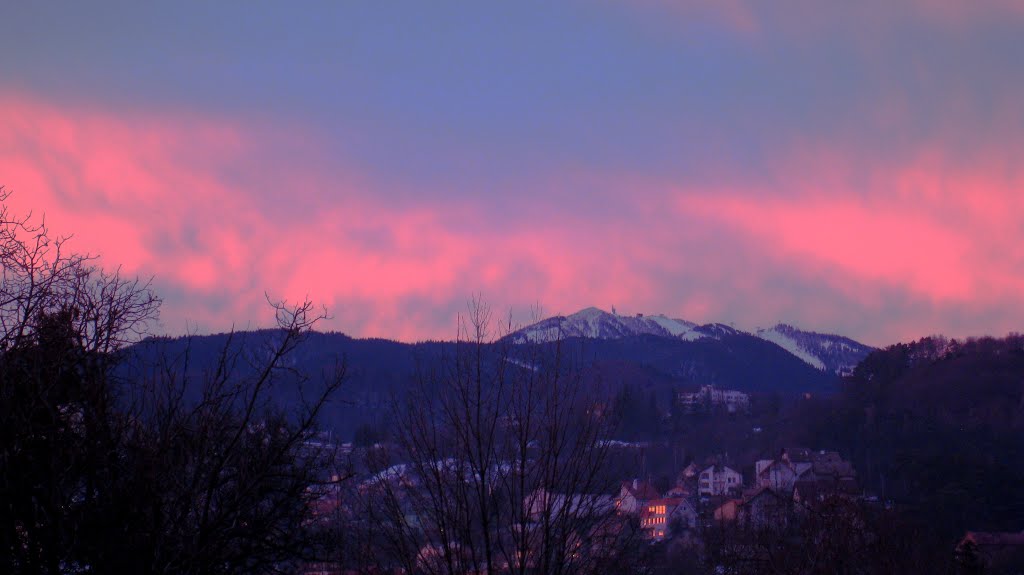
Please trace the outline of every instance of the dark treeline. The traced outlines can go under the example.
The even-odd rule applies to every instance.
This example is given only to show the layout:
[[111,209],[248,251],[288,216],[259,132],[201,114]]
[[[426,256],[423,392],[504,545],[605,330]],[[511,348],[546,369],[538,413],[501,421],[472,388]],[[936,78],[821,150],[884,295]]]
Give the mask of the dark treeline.
[[756,459],[771,458],[784,447],[803,446],[839,451],[856,467],[859,499],[830,498],[806,508],[780,499],[771,523],[755,527],[704,520],[698,547],[674,540],[650,547],[644,564],[659,573],[781,573],[1018,573],[1023,565],[1020,550],[1002,551],[1002,565],[992,566],[957,547],[967,531],[1019,534],[1024,526],[1024,338],[1014,333],[1004,338],[982,338],[957,341],[938,336],[895,345],[873,352],[844,380],[838,393],[791,397],[774,394],[754,395],[751,410],[740,413],[665,414],[656,404],[654,395],[632,386],[620,391],[614,404],[623,407],[624,430],[647,441],[643,471],[664,489],[672,484],[674,472],[689,461],[725,463],[752,477]]
[[1015,334],[1001,339],[983,338],[960,342],[939,337],[926,338],[909,344],[897,344],[870,354],[844,383],[843,391],[833,399],[804,403],[797,415],[794,439],[832,446],[851,456],[865,486],[885,500],[891,500],[909,516],[919,520],[938,536],[948,538],[962,535],[964,530],[1020,531],[1024,525],[1024,337]]
[[[694,390],[705,384],[757,393],[776,393],[786,397],[803,391],[834,392],[839,389],[840,377],[817,370],[775,345],[748,334],[722,334],[721,339],[688,341],[644,335],[612,340],[569,338],[562,343],[578,349],[588,389],[599,397],[613,396],[628,385],[647,402],[652,394],[660,414],[671,413],[676,392],[682,389]],[[343,402],[333,402],[324,413],[324,423],[343,437],[351,438],[357,430],[373,429],[375,434],[384,431],[392,425],[388,420],[392,400],[413,388],[420,367],[440,361],[444,348],[452,342],[403,343],[381,339],[354,338],[340,333],[310,333],[290,361],[312,374],[332,368],[339,358],[345,358],[348,370]],[[132,349],[134,360],[146,365],[166,353],[177,355],[190,347],[195,371],[214,360],[227,338],[227,334],[182,338],[153,338]],[[257,347],[274,335],[271,329],[236,335],[236,344]],[[661,429],[650,429],[651,419],[647,418],[637,431],[629,427],[623,432],[632,437],[661,438]],[[491,342],[487,345],[496,353],[509,342]],[[295,399],[281,394],[278,399],[286,403]]]
[[[289,360],[315,323],[324,316],[310,304],[274,304],[279,327],[275,337],[256,348],[241,346],[230,335],[202,373],[193,373],[187,346],[179,355],[161,357],[126,374],[122,368],[128,346],[145,336],[158,314],[160,301],[146,282],[98,269],[91,257],[67,251],[67,243],[30,218],[10,213],[5,204],[0,210],[0,486],[0,573],[24,574],[133,573],[237,574],[293,572],[322,555],[326,541],[311,520],[314,500],[340,476],[332,476],[333,454],[316,443],[320,412],[344,379],[342,365],[324,379],[304,377]],[[301,400],[284,406],[273,401],[274,389],[296,386],[302,387]]]

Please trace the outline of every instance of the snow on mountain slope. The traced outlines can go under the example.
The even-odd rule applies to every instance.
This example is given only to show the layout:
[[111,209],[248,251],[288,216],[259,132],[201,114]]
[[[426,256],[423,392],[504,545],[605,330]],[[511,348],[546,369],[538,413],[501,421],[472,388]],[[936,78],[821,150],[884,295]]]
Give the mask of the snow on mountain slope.
[[694,330],[696,324],[684,320],[676,319],[671,319],[663,315],[647,316],[647,320],[653,322],[663,328],[673,336],[685,339],[690,338],[696,339],[700,337]]
[[514,341],[551,341],[560,337],[576,337],[606,339],[612,339],[640,335],[651,335],[676,338],[686,341],[693,341],[704,338],[719,339],[724,336],[744,333],[727,325],[717,323],[702,325],[680,319],[670,318],[662,314],[656,315],[646,315],[640,314],[629,316],[606,312],[595,307],[591,307],[567,316],[555,316],[526,327],[512,334]]
[[511,334],[514,342],[541,342],[574,337],[601,339],[615,339],[640,335],[650,335],[694,341],[706,338],[716,340],[739,334],[752,335],[777,345],[802,361],[819,370],[842,374],[847,373],[873,349],[843,336],[802,331],[786,324],[780,324],[768,329],[759,329],[753,335],[721,323],[699,325],[685,320],[670,318],[664,315],[646,315],[625,316],[591,307],[567,316],[557,316],[545,319]]
[[703,336],[716,339],[720,339],[725,336],[741,334],[746,333],[731,326],[719,323],[705,324],[694,329]]
[[790,325],[779,324],[771,328],[757,330],[756,335],[761,338],[773,342],[814,367],[842,375],[850,372],[873,348],[842,336],[802,331]]
[[590,307],[568,316],[555,316],[526,327],[512,334],[514,341],[551,341],[561,337],[576,337],[610,339],[646,334],[668,337],[675,337],[688,341],[692,341],[705,336],[694,323],[683,320],[669,318],[663,315],[653,316],[624,316],[607,312],[594,307]]
[[776,344],[817,369],[822,370],[826,369],[824,362],[810,353],[806,350],[800,347],[796,340],[782,332],[773,328],[768,330],[758,330],[756,335],[761,338]]

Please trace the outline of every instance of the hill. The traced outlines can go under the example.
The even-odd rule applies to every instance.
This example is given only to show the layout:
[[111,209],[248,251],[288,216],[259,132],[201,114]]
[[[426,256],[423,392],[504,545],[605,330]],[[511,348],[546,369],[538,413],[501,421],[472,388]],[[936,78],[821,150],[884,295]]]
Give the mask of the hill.
[[801,430],[793,440],[812,445],[826,445],[852,455],[862,483],[871,490],[952,538],[966,529],[1020,531],[1024,524],[1024,336],[1014,335],[1001,339],[985,338],[963,342],[936,337],[888,347],[866,357],[844,383],[842,392],[831,399],[807,403],[789,427]]
[[[590,393],[610,398],[629,384],[655,397],[659,408],[667,414],[676,391],[695,389],[705,384],[757,393],[777,393],[793,395],[807,391],[833,392],[838,389],[839,377],[813,368],[773,343],[742,332],[723,330],[718,338],[704,337],[692,341],[648,335],[635,335],[612,339],[569,338],[561,344],[572,347],[580,360]],[[367,426],[387,428],[392,397],[403,395],[421,371],[436,366],[445,352],[451,352],[453,342],[404,343],[381,339],[356,339],[340,333],[312,333],[289,359],[289,366],[313,377],[345,361],[348,377],[339,400],[324,414],[330,427],[344,437],[352,437],[357,429]],[[244,368],[247,358],[257,356],[279,333],[271,330],[181,338],[151,338],[133,347],[124,369],[139,372],[165,358],[183,368],[187,357],[187,373],[197,380],[215,368],[221,350],[227,345],[240,359],[239,364]],[[292,391],[282,390],[276,398],[285,406],[299,400]],[[529,344],[511,344],[514,348]]]

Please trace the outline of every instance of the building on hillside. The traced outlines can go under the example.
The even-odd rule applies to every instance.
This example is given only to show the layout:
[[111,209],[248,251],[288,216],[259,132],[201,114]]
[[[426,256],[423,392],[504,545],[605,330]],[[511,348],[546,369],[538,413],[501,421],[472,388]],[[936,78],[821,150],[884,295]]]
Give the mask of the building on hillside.
[[641,513],[640,520],[641,529],[647,539],[655,541],[660,541],[674,534],[672,530],[684,530],[696,527],[697,515],[695,510],[688,500],[681,498],[663,498],[649,501]]
[[686,496],[696,494],[697,490],[699,476],[702,469],[695,463],[691,462],[677,474],[675,482],[674,489],[686,492]]
[[736,520],[738,516],[739,506],[742,503],[742,499],[734,499],[736,498],[726,500],[714,510],[713,517],[716,522],[732,522]]
[[832,479],[836,481],[855,478],[856,474],[852,463],[843,459],[837,451],[830,451],[822,450],[811,454],[812,472],[815,479]]
[[788,497],[765,487],[758,487],[747,492],[740,498],[731,498],[726,500],[714,509],[712,516],[715,522],[722,523],[738,523],[744,527],[757,530],[766,529],[777,530],[787,527],[792,504]]
[[788,525],[791,502],[789,498],[766,487],[761,487],[744,497],[743,501],[737,506],[737,518],[746,527],[756,529],[782,530]]
[[647,502],[661,498],[661,494],[648,482],[642,481],[638,479],[634,479],[631,481],[626,481],[621,483],[619,495],[615,498],[615,506],[618,512],[626,514],[640,514]]
[[741,474],[728,467],[720,465],[713,465],[700,472],[698,479],[698,494],[702,496],[724,496],[728,494],[742,489],[743,482]]
[[779,459],[788,464],[806,463],[810,463],[813,451],[807,448],[799,447],[788,447],[782,449]]
[[817,490],[822,493],[831,492],[840,492],[848,495],[856,492],[856,473],[851,463],[843,459],[838,452],[825,450],[815,451],[805,448],[784,448],[777,459],[756,461],[754,485],[780,492],[791,493],[798,482],[804,482],[805,494],[810,490],[807,482],[814,482],[818,484]]
[[683,486],[698,476],[701,470],[696,463],[692,462],[677,474],[677,485]]
[[826,478],[820,479],[802,479],[795,482],[793,486],[792,497],[793,501],[805,508],[831,500],[836,497],[853,501],[861,496],[860,488],[855,480],[847,478],[836,481]]
[[790,463],[779,460],[760,460],[755,463],[755,486],[764,487],[780,492],[789,492],[797,480],[811,469],[810,462]]
[[664,493],[664,498],[688,498],[693,495],[693,491],[689,487],[677,485],[672,487]]
[[718,389],[713,385],[703,385],[698,392],[680,392],[677,397],[678,403],[685,413],[703,412],[718,409],[723,409],[729,413],[734,413],[748,410],[750,403],[749,395],[739,391]]

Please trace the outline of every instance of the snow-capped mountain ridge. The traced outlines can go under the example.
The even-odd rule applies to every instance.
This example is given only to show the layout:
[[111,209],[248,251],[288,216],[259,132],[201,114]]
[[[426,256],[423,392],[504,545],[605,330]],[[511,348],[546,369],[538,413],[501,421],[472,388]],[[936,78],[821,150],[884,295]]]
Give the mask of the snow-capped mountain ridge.
[[696,324],[685,320],[669,318],[663,315],[653,316],[627,316],[606,312],[595,307],[590,307],[568,316],[556,316],[545,319],[512,334],[514,341],[523,342],[552,341],[559,338],[579,337],[601,339],[612,339],[645,334],[676,338],[691,341],[705,337]]
[[690,321],[660,315],[623,315],[607,312],[595,307],[590,307],[570,315],[550,317],[515,332],[511,336],[515,342],[541,342],[564,338],[617,339],[641,335],[649,335],[678,339],[691,342],[705,339],[718,340],[738,334],[751,335],[775,344],[807,364],[819,370],[843,374],[850,370],[873,349],[843,336],[803,331],[786,324],[780,324],[768,329],[758,329],[753,334],[725,324],[715,323],[700,325]]
[[803,331],[787,324],[780,324],[768,329],[759,329],[754,335],[777,344],[809,364],[819,369],[831,371],[841,375],[850,373],[860,360],[874,349],[844,336]]

